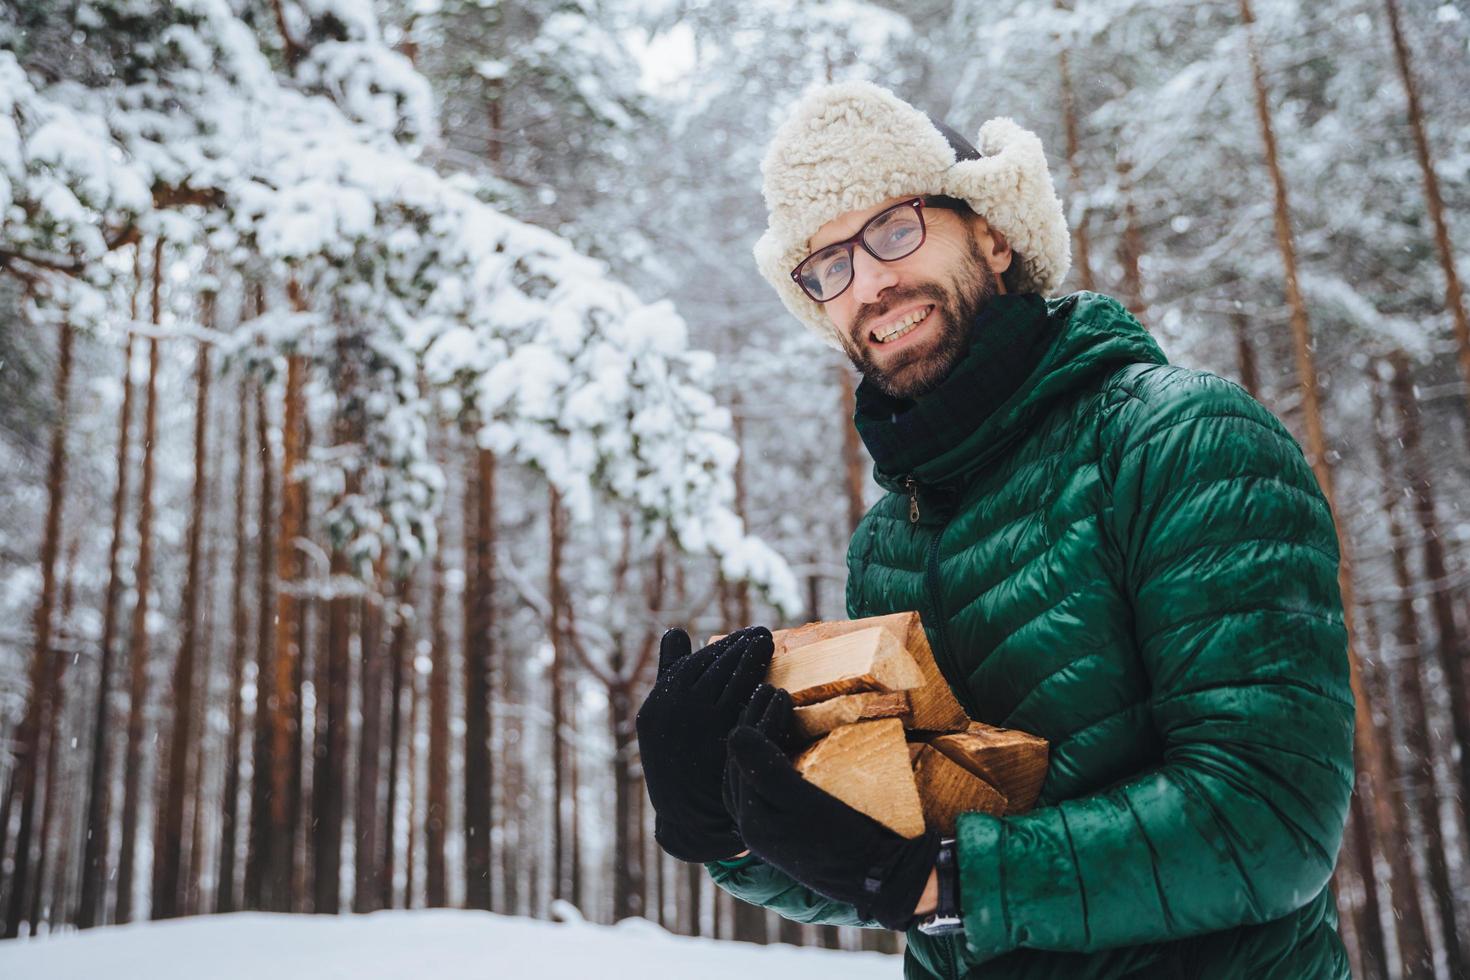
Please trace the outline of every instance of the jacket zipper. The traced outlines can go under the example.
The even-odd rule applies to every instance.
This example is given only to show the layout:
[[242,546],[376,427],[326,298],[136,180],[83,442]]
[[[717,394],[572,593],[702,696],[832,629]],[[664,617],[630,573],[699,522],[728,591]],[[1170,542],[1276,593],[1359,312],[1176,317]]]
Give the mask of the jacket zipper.
[[[976,718],[976,709],[970,698],[967,687],[961,683],[951,647],[950,639],[941,599],[939,550],[943,532],[948,526],[948,520],[936,530],[927,547],[924,582],[929,614],[925,621],[931,623],[938,642],[935,650],[936,662],[955,696],[970,718]],[[916,524],[918,519],[917,483],[912,476],[904,480],[904,487],[910,492],[910,522]]]
[[910,525],[914,525],[918,523],[920,516],[918,497],[918,487],[916,479],[912,476],[904,477],[902,485],[909,497],[909,509],[908,513]]

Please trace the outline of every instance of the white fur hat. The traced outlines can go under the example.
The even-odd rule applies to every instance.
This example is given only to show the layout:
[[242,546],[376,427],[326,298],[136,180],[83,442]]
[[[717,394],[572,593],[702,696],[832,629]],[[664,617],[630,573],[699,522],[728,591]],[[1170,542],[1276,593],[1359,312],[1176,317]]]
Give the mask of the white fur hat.
[[1063,281],[1070,263],[1070,241],[1061,203],[1056,195],[1039,138],[1007,118],[991,119],[981,127],[977,144],[979,159],[959,159],[955,148],[926,115],[878,85],[859,81],[816,86],[805,94],[776,133],[762,162],[763,192],[768,211],[768,228],[753,247],[758,266],[790,311],[834,348],[841,345],[821,305],[808,298],[789,273],[809,252],[808,240],[823,224],[846,212],[868,209],[885,200],[904,195],[944,195],[963,199],[1010,243],[1020,263],[1018,289],[1047,295]]

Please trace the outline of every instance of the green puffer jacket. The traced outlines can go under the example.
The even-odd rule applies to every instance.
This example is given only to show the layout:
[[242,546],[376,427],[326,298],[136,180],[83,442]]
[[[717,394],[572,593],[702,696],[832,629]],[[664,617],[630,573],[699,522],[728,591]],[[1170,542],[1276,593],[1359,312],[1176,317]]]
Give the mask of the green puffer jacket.
[[[1015,817],[963,814],[957,827],[964,934],[940,939],[908,932],[907,978],[1348,978],[1328,882],[1338,851],[1352,784],[1353,715],[1332,517],[1300,449],[1276,419],[1235,385],[1205,373],[1171,367],[1143,328],[1112,299],[1083,292],[1035,306],[1036,323],[1056,336],[1020,389],[970,432],[957,431],[908,473],[875,472],[888,494],[864,517],[849,546],[848,616],[855,618],[920,609],[938,663],[968,713],[977,720],[1042,735],[1052,744],[1050,769],[1036,809]],[[859,924],[851,907],[824,899],[757,859],[708,866],[729,893],[802,922]]]

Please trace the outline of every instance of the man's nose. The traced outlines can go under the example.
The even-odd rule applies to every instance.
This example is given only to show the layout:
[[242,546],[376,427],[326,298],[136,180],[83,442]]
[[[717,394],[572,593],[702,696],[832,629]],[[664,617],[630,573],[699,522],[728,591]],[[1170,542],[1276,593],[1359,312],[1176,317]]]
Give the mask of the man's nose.
[[896,284],[897,280],[896,272],[891,265],[875,258],[860,247],[853,250],[853,298],[862,305],[868,305],[876,302],[882,291]]

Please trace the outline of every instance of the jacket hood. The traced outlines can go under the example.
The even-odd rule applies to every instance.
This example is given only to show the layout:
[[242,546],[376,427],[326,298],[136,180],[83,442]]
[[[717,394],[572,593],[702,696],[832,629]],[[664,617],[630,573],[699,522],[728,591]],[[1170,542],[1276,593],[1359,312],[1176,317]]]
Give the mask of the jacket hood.
[[[1010,396],[973,429],[937,438],[923,459],[908,467],[906,472],[891,472],[876,464],[873,477],[886,491],[905,492],[904,481],[911,477],[922,489],[949,491],[1012,447],[1055,404],[1124,366],[1136,363],[1168,363],[1163,352],[1146,330],[1116,299],[1096,293],[1079,292],[1044,302],[1047,324],[1038,324],[1039,329],[1051,328],[1055,335],[1032,372]],[[965,361],[961,361],[944,385],[965,384]],[[910,411],[923,411],[930,396],[918,400]],[[858,398],[858,415],[864,413],[864,398]]]

